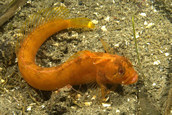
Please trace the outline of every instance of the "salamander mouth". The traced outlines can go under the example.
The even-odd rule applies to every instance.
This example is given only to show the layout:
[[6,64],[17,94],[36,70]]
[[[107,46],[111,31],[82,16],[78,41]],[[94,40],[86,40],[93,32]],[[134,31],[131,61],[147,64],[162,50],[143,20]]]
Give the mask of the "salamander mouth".
[[133,84],[137,82],[138,78],[138,74],[136,72],[131,76],[133,77],[129,77],[123,81],[122,80],[122,84],[126,85],[129,84]]

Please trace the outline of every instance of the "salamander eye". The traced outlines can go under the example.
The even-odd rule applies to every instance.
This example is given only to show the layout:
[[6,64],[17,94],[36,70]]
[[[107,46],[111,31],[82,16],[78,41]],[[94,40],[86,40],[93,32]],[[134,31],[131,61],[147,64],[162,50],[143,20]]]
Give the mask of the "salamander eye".
[[122,67],[119,67],[118,71],[119,75],[124,75],[125,71]]

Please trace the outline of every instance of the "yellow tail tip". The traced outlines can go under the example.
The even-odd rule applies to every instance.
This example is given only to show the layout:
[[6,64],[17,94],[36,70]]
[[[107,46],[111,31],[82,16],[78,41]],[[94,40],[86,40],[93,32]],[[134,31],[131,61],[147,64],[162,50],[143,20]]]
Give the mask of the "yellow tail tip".
[[94,28],[95,26],[92,21],[89,21],[88,24],[88,28]]
[[72,18],[74,19],[70,19],[69,23],[69,27],[80,28],[90,28],[91,29],[95,27],[95,26],[91,20],[87,18]]

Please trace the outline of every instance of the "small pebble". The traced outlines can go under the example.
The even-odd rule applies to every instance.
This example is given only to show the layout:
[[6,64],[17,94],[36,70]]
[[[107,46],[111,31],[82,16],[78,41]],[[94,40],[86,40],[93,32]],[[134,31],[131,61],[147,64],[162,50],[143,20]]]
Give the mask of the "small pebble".
[[142,16],[146,16],[146,13],[141,13],[138,15]]
[[96,12],[92,13],[97,16],[98,16],[98,13]]
[[149,23],[146,27],[146,28],[150,28],[156,24],[153,23]]
[[102,25],[101,30],[105,32],[106,31],[107,31],[106,27],[104,25],[103,27]]
[[4,69],[0,67],[0,72]]
[[45,108],[45,105],[41,105],[42,108]]
[[94,24],[98,24],[98,21],[96,20],[92,20],[93,25]]
[[84,104],[87,106],[89,106],[93,103],[91,102],[86,102]]
[[164,52],[162,50],[158,50],[162,53]]
[[156,83],[153,83],[152,86],[156,86]]
[[129,102],[130,100],[128,97],[127,101]]
[[95,100],[96,98],[95,94],[91,99],[91,100]]
[[136,38],[139,38],[139,33],[137,31],[136,36]]
[[110,18],[108,15],[104,20],[108,22],[109,22]]
[[102,106],[105,107],[110,107],[112,105],[107,103],[102,103]]
[[31,111],[32,107],[33,106],[28,106],[27,109],[27,111]]
[[157,12],[157,10],[155,9],[152,11]]
[[74,38],[78,38],[78,33],[73,33],[72,36]]
[[120,113],[120,109],[119,111],[117,108],[116,113]]
[[145,20],[144,25],[148,25],[147,20],[146,22]]
[[59,43],[55,43],[51,45],[58,47],[59,45]]
[[165,56],[169,56],[169,53],[165,53]]
[[27,2],[27,4],[31,4],[32,2],[33,1],[29,0]]
[[6,81],[3,79],[1,79],[0,82],[3,83]]
[[79,94],[78,94],[74,97],[78,100],[82,99],[81,98],[81,95]]
[[160,60],[156,60],[158,61],[154,61],[153,64],[155,65],[159,65],[160,64]]
[[118,47],[119,47],[119,44],[116,44],[113,46]]

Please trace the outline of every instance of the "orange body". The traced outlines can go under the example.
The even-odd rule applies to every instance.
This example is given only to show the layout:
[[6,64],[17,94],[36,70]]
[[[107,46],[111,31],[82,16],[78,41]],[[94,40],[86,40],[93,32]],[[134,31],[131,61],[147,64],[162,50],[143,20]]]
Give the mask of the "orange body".
[[137,82],[138,76],[136,72],[133,68],[130,62],[124,57],[116,55],[112,55],[107,53],[99,53],[87,51],[83,51],[79,52],[77,57],[58,66],[54,67],[47,68],[36,65],[35,61],[35,57],[37,52],[40,47],[48,37],[61,30],[68,28],[93,28],[94,26],[88,19],[84,18],[78,18],[74,19],[61,19],[51,20],[36,27],[31,33],[27,35],[22,44],[17,56],[18,56],[18,63],[19,69],[24,79],[33,87],[42,90],[55,90],[69,84],[72,85],[76,85],[88,83],[93,82],[97,82],[104,91],[104,89],[106,84],[113,84],[111,85],[120,84],[131,84]]

